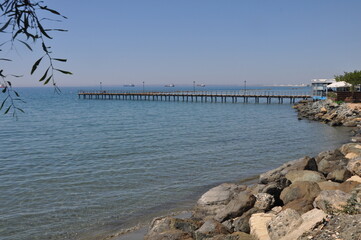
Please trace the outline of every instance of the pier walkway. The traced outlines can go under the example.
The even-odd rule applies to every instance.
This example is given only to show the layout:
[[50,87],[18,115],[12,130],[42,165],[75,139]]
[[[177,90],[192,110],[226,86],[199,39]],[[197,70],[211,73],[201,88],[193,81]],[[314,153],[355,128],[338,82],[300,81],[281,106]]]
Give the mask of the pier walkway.
[[248,104],[250,98],[255,103],[259,103],[263,99],[267,103],[277,102],[282,103],[288,99],[290,104],[295,103],[296,100],[304,100],[312,98],[310,94],[291,91],[288,92],[284,91],[266,91],[262,90],[258,91],[249,91],[245,90],[237,91],[185,91],[163,92],[154,92],[132,91],[111,91],[106,90],[94,91],[84,91],[82,90],[78,92],[78,98],[89,99],[116,100],[137,100],[160,101],[182,101],[186,102],[190,101],[211,102],[231,102],[235,103],[241,101]]

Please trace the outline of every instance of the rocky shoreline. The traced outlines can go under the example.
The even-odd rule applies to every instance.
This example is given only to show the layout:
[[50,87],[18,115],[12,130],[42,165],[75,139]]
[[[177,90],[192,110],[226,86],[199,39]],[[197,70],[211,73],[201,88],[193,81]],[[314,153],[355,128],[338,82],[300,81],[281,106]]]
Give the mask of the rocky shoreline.
[[260,175],[258,183],[250,186],[233,183],[225,183],[211,189],[202,195],[194,208],[192,216],[187,219],[168,217],[154,219],[144,239],[152,240],[263,240],[328,239],[361,240],[361,169],[361,135],[361,105],[339,104],[327,100],[316,102],[303,101],[293,106],[299,112],[299,119],[305,118],[327,123],[333,126],[343,125],[354,128],[355,135],[352,139],[352,143],[345,144],[335,150],[323,152],[314,157],[306,157],[288,162],[277,168]]

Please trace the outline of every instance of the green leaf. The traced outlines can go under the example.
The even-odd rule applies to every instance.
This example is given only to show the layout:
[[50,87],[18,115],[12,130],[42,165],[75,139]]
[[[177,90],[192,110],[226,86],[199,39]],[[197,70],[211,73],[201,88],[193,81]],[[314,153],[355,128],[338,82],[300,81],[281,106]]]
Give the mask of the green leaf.
[[41,61],[43,57],[42,57],[36,61],[33,66],[31,72],[32,75],[34,72],[37,68]]
[[7,87],[5,87],[2,91],[2,93],[5,93],[7,91]]
[[16,109],[23,113],[25,113],[24,110],[23,110],[20,108],[16,107]]
[[48,84],[51,79],[53,76],[52,74],[44,83],[44,85]]
[[66,59],[52,58],[52,60],[60,61],[63,62],[67,62],[67,59]]
[[72,73],[71,72],[59,69],[53,69],[60,72],[64,74],[67,74],[72,75]]
[[0,32],[3,32],[9,25],[12,19],[11,17],[3,26],[3,27],[0,28]]
[[17,40],[22,43],[31,51],[32,51],[32,49],[29,44],[21,40]]
[[48,53],[48,51],[47,47],[46,47],[44,42],[42,42],[42,47],[45,52]]
[[10,75],[17,78],[23,77],[23,75]]
[[7,83],[11,88],[11,82],[9,81],[7,81]]
[[39,82],[43,81],[46,77],[50,68],[51,67],[49,67],[39,81]]
[[49,36],[46,32],[43,27],[40,23],[41,22],[37,21],[38,27],[41,33],[45,36],[50,39],[51,39],[53,38]]
[[14,91],[14,92],[17,97],[21,97],[20,96],[17,91]]
[[1,58],[0,59],[2,61],[13,61],[11,59]]

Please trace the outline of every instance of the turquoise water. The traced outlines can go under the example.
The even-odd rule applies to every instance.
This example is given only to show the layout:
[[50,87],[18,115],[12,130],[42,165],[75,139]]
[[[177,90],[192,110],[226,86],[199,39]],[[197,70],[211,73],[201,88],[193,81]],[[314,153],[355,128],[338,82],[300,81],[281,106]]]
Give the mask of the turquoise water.
[[169,102],[106,100],[84,100],[77,97],[77,88],[64,88],[62,95],[54,95],[51,88],[24,88],[19,90],[26,103],[22,107],[27,114],[20,114],[17,122],[9,116],[0,116],[1,135],[0,166],[0,239],[101,239],[109,233],[133,226],[138,223],[172,211],[186,209],[193,205],[200,194],[208,188],[222,182],[240,180],[254,176],[288,161],[338,146],[348,139],[348,129],[334,128],[319,123],[297,120],[297,115],[290,104],[266,104]]

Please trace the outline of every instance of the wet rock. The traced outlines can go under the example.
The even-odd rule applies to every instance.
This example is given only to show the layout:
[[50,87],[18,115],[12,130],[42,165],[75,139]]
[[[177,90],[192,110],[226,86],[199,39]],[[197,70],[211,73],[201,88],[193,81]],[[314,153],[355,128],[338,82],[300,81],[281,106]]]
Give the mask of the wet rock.
[[269,235],[272,240],[278,240],[287,235],[291,232],[293,231],[302,224],[302,219],[300,214],[296,211],[292,209],[286,209],[277,215],[270,221],[268,225],[268,229]]
[[297,182],[298,181],[302,181],[319,182],[326,181],[326,178],[320,173],[315,171],[305,170],[294,170],[292,171],[291,171],[286,174],[286,178],[292,182],[293,183]]

